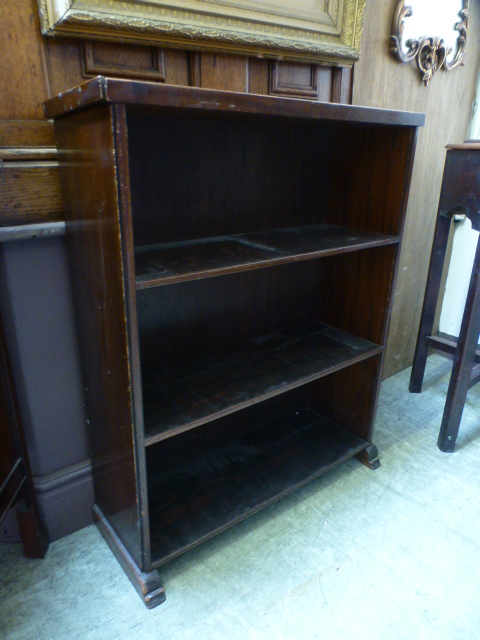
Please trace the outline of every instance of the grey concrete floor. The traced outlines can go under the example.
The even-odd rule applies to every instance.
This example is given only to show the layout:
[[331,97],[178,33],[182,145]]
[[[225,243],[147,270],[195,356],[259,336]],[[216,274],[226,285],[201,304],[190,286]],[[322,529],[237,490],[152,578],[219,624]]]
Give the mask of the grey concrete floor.
[[467,640],[480,639],[480,385],[469,392],[455,454],[443,454],[435,447],[452,363],[436,354],[429,359],[422,395],[408,394],[409,369],[383,382],[374,438],[380,452],[382,467],[373,473],[354,459],[249,519],[165,566],[162,573],[168,601],[150,612],[146,609],[95,527],[89,527],[52,544],[44,561],[25,560],[18,545],[0,545],[0,638],[7,640],[116,639],[217,640],[364,639]]

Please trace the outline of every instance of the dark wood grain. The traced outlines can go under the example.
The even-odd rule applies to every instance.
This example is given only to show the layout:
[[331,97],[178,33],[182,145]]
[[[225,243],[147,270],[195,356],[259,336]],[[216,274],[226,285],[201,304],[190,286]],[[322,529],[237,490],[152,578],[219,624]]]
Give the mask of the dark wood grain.
[[364,252],[354,252],[328,258],[322,262],[319,291],[323,292],[317,297],[318,319],[377,344],[384,345],[386,338],[386,326],[389,308],[389,300],[392,289],[395,262],[397,255],[397,245],[391,245]]
[[478,369],[473,371],[480,330],[480,239],[477,245],[459,336],[446,398],[445,406],[437,443],[440,450],[449,453],[454,451],[467,394],[468,390],[478,379]]
[[114,105],[112,114],[114,127],[120,213],[120,224],[122,243],[122,251],[125,287],[125,311],[126,317],[130,372],[132,412],[132,426],[135,443],[135,460],[137,476],[137,499],[139,511],[143,516],[138,523],[138,530],[141,541],[139,571],[150,565],[150,544],[148,532],[149,521],[148,502],[146,486],[145,453],[144,449],[143,430],[134,426],[143,424],[143,410],[141,389],[140,356],[134,269],[134,245],[130,191],[130,179],[128,145],[128,129],[126,119],[126,110],[124,105]]
[[[382,354],[366,359],[321,378],[311,384],[311,407],[320,412],[327,418],[365,440],[371,442],[373,438],[375,416],[383,352]],[[367,379],[369,384],[364,384]]]
[[85,77],[103,74],[111,76],[142,79],[160,82],[165,82],[165,63],[163,49],[156,47],[143,47],[139,46],[127,48],[123,44],[108,42],[84,41],[82,61]]
[[[371,468],[378,466],[378,454],[371,442],[385,340],[417,125],[423,117],[296,100],[98,79],[48,104],[69,154],[64,157],[67,200],[70,208],[72,253],[88,388],[87,401],[91,415],[99,506],[107,524],[118,534],[117,550],[123,545],[130,551],[135,575],[151,570],[343,461],[366,450],[360,459]],[[203,56],[191,55],[190,81],[202,85],[219,82]],[[225,84],[225,88],[246,88],[252,76],[245,64]],[[331,79],[336,99],[342,99],[343,73]],[[217,59],[222,78],[227,59]]]
[[408,127],[351,127],[340,128],[336,133],[336,145],[332,152],[332,173],[336,179],[330,184],[328,213],[323,222],[392,235],[400,235],[403,226],[411,174],[416,131]]
[[188,87],[163,86],[153,83],[107,78],[100,76],[45,102],[45,114],[47,118],[52,118],[95,103],[100,100],[179,109],[190,109],[197,112],[223,112],[233,114],[260,114],[264,116],[273,116],[359,122],[383,125],[422,126],[425,120],[424,115],[411,112],[369,108],[266,96],[252,96],[248,94],[205,89],[192,89]]
[[[458,343],[457,341],[451,340],[438,336],[427,336],[426,340],[435,349],[450,355],[455,355],[457,349]],[[480,349],[476,348],[475,362],[480,364]]]
[[[279,123],[276,119],[254,122],[196,115],[168,114],[130,107],[128,111],[129,148],[132,159],[140,158],[131,163],[131,193],[135,244],[139,246],[255,232],[323,223],[325,219],[333,167],[331,157],[336,131],[335,126],[297,122]],[[341,224],[330,219],[331,224]]]
[[76,306],[84,388],[92,455],[96,501],[123,543],[137,563],[141,566],[141,543],[139,539],[137,494],[133,434],[131,377],[125,303],[125,288],[120,221],[120,206],[117,179],[117,159],[112,106],[104,104],[72,115],[69,119],[60,119],[55,122],[61,165],[61,178],[67,228],[67,242]]
[[[58,162],[52,161],[38,161],[34,160],[22,161],[10,161],[3,162],[2,173],[0,180],[0,226],[9,226],[59,221],[63,220],[63,205],[61,197]],[[0,149],[0,160],[2,155]]]
[[137,310],[142,368],[143,373],[147,376],[161,365],[167,367],[181,361],[189,360],[204,352],[219,352],[225,349],[233,349],[260,336],[268,335],[318,320],[318,299],[323,295],[319,284],[325,260],[311,260],[264,269],[245,271],[216,278],[211,278],[137,291]]
[[94,505],[93,509],[97,527],[132,583],[145,605],[150,609],[165,601],[165,591],[161,583],[158,571],[154,570],[147,573],[140,571],[136,563],[110,524],[109,520],[105,517],[97,505]]
[[21,148],[34,148],[38,149],[45,147],[50,148],[55,147],[55,137],[53,124],[51,121],[39,120],[0,120],[0,147]]
[[365,441],[331,422],[312,410],[306,409],[264,425],[260,429],[237,441],[233,441],[164,472],[152,473],[149,478],[152,550],[153,566],[158,566],[249,516],[353,456],[369,445]]
[[148,445],[227,414],[314,380],[353,363],[380,353],[382,348],[318,322],[280,333],[259,337],[250,343],[228,351],[219,353],[207,353],[189,362],[183,362],[174,367],[164,368],[150,374],[143,384],[145,440]]
[[480,196],[477,184],[477,177],[480,166],[480,151],[468,149],[452,149],[447,152],[441,190],[427,280],[424,295],[422,310],[409,386],[410,393],[420,393],[422,386],[429,346],[428,336],[432,336],[438,297],[440,293],[440,289],[448,242],[453,215],[457,211],[461,213],[468,211],[474,225],[476,219],[480,224],[480,216],[477,212],[480,208]]
[[323,224],[258,232],[153,246],[139,247],[136,252],[135,268],[137,289],[145,288],[216,276],[224,274],[306,260],[396,243],[399,238],[377,234],[372,234],[352,229]]

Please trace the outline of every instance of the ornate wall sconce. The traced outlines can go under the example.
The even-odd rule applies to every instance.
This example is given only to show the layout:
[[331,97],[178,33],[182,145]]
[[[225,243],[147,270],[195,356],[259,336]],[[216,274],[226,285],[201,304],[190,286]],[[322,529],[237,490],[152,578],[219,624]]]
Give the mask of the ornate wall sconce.
[[[436,36],[424,36],[408,39],[404,44],[404,34],[405,20],[413,15],[413,10],[411,6],[406,6],[405,0],[399,0],[393,17],[392,34],[390,40],[392,53],[400,62],[410,62],[414,59],[426,87],[435,73],[441,69],[449,71],[456,67],[464,64],[466,53],[466,44],[468,28],[468,0],[462,0],[462,7],[458,14],[461,20],[452,27],[458,32],[455,51],[452,60],[446,58],[453,52],[453,48],[446,44],[443,38]],[[407,50],[403,50],[405,43]]]

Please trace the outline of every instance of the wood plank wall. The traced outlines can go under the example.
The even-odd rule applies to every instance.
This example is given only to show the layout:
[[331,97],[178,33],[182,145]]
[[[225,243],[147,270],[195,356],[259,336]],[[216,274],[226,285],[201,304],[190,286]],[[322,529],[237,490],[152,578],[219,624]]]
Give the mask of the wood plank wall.
[[416,66],[399,63],[388,52],[388,41],[386,36],[390,31],[394,1],[368,1],[360,62],[355,67],[355,78],[353,92],[353,103],[359,105],[417,111],[426,113],[426,125],[419,133],[396,290],[390,327],[384,372],[384,378],[412,365],[425,287],[444,165],[446,144],[462,142],[466,136],[475,94],[475,84],[480,62],[480,6],[478,2],[470,2],[469,38],[467,44],[467,57],[465,66],[449,72],[442,71],[436,74],[427,88],[422,85]]
[[306,64],[271,63],[267,60],[241,56],[207,53],[199,53],[154,47],[80,41],[76,40],[44,38],[40,34],[35,0],[6,0],[0,4],[0,19],[7,42],[0,52],[1,65],[0,70],[0,119],[42,119],[41,104],[45,99],[98,74],[138,78],[168,83],[264,94],[291,95],[335,102],[351,102],[351,71]]
[[412,360],[424,288],[444,160],[444,145],[450,142],[459,142],[465,137],[473,96],[480,55],[480,42],[476,34],[480,20],[480,9],[477,2],[471,5],[467,64],[462,69],[437,74],[428,88],[423,87],[413,65],[398,64],[389,53],[388,39],[395,2],[391,0],[368,1],[361,59],[355,68],[354,83],[351,71],[305,64],[272,63],[267,60],[220,54],[198,53],[152,47],[45,38],[40,34],[35,0],[6,0],[0,4],[0,22],[6,42],[0,53],[0,120],[42,119],[42,101],[98,73],[127,77],[145,78],[154,81],[265,94],[284,95],[347,103],[353,100],[355,104],[422,111],[427,114],[427,125],[420,135],[407,216],[407,222],[387,355],[386,376],[409,366]]

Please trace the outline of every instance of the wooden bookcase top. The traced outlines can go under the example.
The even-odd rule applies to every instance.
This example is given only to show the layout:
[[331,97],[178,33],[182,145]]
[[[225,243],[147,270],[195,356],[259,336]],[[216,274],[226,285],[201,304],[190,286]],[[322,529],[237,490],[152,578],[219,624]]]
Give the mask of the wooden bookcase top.
[[425,115],[420,113],[335,104],[308,100],[266,96],[161,84],[150,82],[117,79],[98,76],[82,84],[47,101],[43,106],[46,118],[55,118],[94,104],[105,102],[172,108],[178,111],[183,109],[198,112],[210,112],[305,119],[318,120],[346,121],[367,124],[405,126],[415,127],[425,125]]

